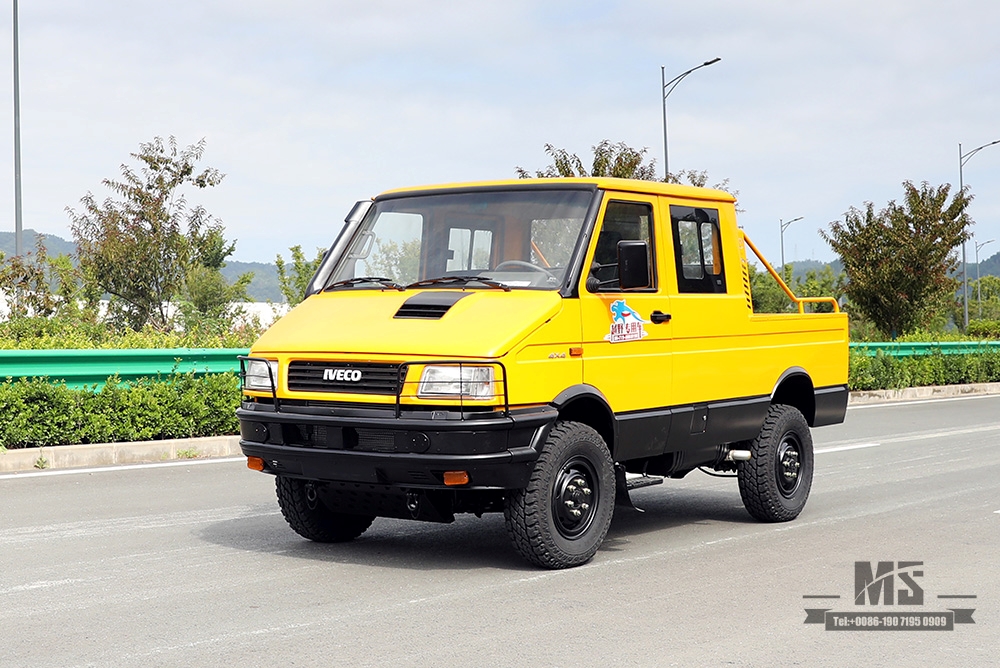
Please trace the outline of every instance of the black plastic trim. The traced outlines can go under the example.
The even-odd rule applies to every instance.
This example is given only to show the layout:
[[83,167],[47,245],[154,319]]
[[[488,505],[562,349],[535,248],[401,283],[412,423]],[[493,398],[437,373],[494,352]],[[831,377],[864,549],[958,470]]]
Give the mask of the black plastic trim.
[[849,395],[849,389],[846,385],[820,387],[815,390],[815,416],[813,426],[823,426],[842,423],[845,419]]
[[[476,419],[433,419],[433,412],[425,419],[407,418],[338,417],[282,412],[237,411],[241,429],[241,447],[245,455],[263,458],[267,473],[330,481],[384,484],[402,488],[446,488],[441,477],[445,470],[467,470],[472,481],[459,489],[511,489],[524,487],[547,434],[559,415],[552,406],[512,411],[507,417]],[[403,451],[367,451],[358,442],[357,432],[377,431],[391,449],[393,444],[407,446]],[[309,443],[286,443],[285,434],[309,432],[319,427],[326,436],[323,440]]]
[[596,224],[606,191],[595,189],[595,196],[592,200],[584,220],[576,245],[569,261],[567,275],[564,283],[559,292],[563,298],[574,298],[579,297],[579,286],[584,270],[583,263],[585,259]]
[[407,299],[400,307],[393,317],[397,319],[423,319],[436,320],[441,319],[449,309],[460,300],[470,295],[470,292],[462,292],[430,290],[420,292]]

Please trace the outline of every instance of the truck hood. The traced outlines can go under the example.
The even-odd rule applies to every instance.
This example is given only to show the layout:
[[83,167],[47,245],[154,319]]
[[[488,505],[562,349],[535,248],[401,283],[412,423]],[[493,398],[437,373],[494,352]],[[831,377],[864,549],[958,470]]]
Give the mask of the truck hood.
[[343,290],[317,294],[308,298],[273,325],[252,347],[252,354],[306,353],[325,354],[427,356],[438,358],[464,357],[498,358],[560,311],[562,297],[555,291],[517,290],[507,292],[496,290]]

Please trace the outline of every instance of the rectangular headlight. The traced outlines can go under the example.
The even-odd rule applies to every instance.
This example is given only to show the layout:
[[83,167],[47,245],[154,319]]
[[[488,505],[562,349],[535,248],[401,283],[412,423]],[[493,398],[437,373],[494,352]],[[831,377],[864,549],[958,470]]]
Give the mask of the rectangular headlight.
[[244,381],[243,384],[244,389],[249,390],[272,392],[276,390],[276,386],[278,381],[278,362],[271,360],[267,361],[256,359],[250,359],[246,361]]
[[492,366],[440,365],[429,365],[424,368],[418,387],[417,396],[421,398],[441,398],[448,397],[485,400],[494,398],[494,371]]

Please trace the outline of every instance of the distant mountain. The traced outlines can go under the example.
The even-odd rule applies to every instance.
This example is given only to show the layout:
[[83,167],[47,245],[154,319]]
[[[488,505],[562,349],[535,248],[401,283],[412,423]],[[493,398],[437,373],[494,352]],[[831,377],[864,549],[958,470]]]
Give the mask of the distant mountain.
[[248,293],[252,301],[260,302],[269,301],[277,303],[286,301],[280,290],[276,265],[257,262],[250,262],[228,261],[221,271],[223,275],[228,281],[232,282],[240,275],[247,272],[253,272],[254,277],[248,288]]
[[[37,246],[37,237],[41,236],[48,255],[55,257],[61,254],[73,255],[76,251],[76,244],[54,235],[39,233],[32,229],[24,229],[22,237],[25,253],[35,254]],[[6,257],[15,255],[16,247],[15,234],[11,232],[0,232],[0,249]]]
[[[276,265],[267,263],[228,261],[221,273],[230,281],[247,272],[254,272],[254,277],[249,286],[248,293],[252,301],[263,302],[285,302],[280,291]],[[47,254],[53,257],[62,254],[72,255],[76,253],[76,244],[55,235],[41,234]],[[7,257],[15,255],[15,236],[13,232],[0,232],[0,249]],[[36,249],[36,239],[39,234],[33,230],[25,229],[22,237],[25,251],[34,254]]]

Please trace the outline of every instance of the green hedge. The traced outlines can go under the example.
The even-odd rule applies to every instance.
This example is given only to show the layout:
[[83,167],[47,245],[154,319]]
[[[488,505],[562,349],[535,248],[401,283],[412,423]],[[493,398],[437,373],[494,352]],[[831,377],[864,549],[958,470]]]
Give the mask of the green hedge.
[[71,444],[151,440],[220,435],[238,433],[238,422],[234,414],[240,399],[239,379],[233,372],[196,377],[189,373],[159,378],[146,378],[129,382],[119,382],[114,377],[97,392],[93,388],[71,389],[64,384],[54,384],[44,378],[8,380],[0,385],[0,445],[0,449]]
[[898,389],[923,386],[994,382],[1000,382],[1000,351],[985,351],[976,353],[943,355],[939,352],[930,355],[899,357],[880,354],[873,356],[852,352],[850,356],[849,387],[852,391],[860,390]]

